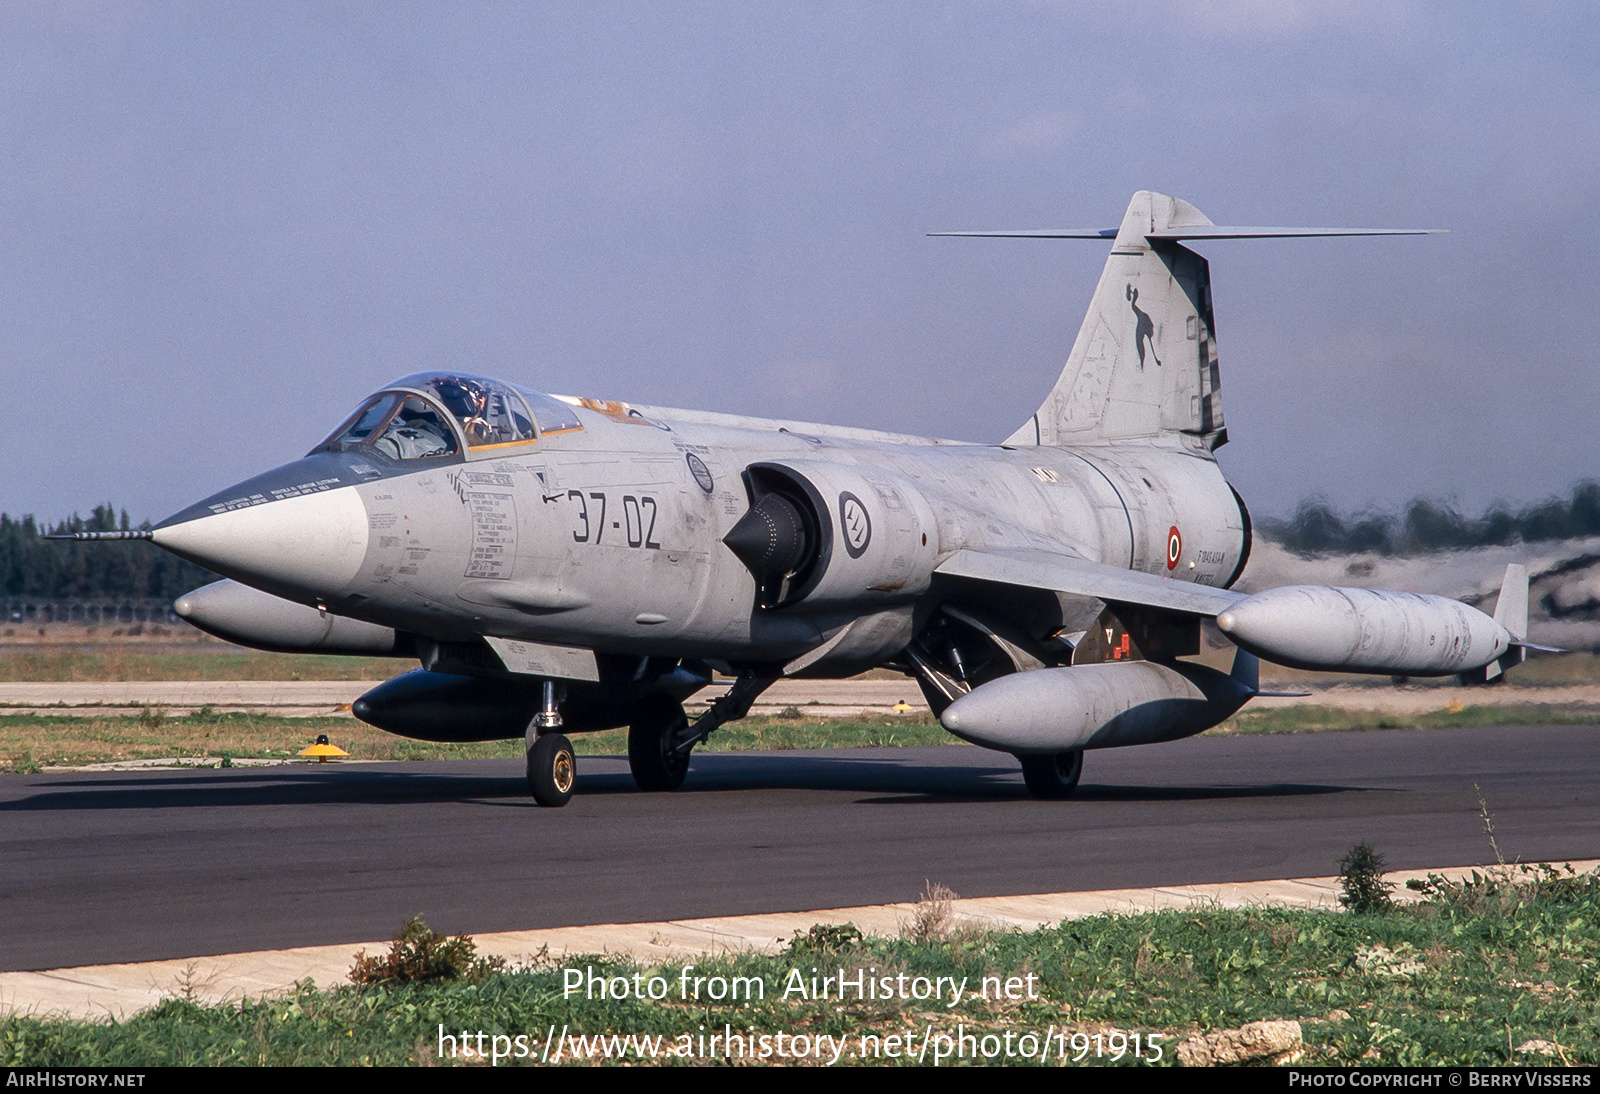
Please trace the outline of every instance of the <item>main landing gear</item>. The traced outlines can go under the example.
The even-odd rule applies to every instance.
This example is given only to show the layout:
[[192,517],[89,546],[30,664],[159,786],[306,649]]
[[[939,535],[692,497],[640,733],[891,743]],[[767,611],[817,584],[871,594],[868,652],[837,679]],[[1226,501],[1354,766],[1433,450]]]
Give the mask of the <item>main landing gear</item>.
[[1081,775],[1083,760],[1083,751],[1077,750],[1051,754],[1019,756],[1027,788],[1034,797],[1045,800],[1056,800],[1070,797],[1076,789]]
[[680,702],[667,695],[656,695],[639,704],[629,731],[629,758],[630,770],[638,787],[647,792],[677,790],[686,778],[692,748],[726,722],[745,717],[755,699],[778,677],[747,672],[739,676],[728,692],[714,700],[706,710],[691,726]]
[[646,700],[639,705],[629,728],[628,753],[630,771],[639,789],[650,792],[677,790],[686,778],[693,741],[680,750],[679,745],[688,735],[689,723],[681,703],[667,695],[659,695]]

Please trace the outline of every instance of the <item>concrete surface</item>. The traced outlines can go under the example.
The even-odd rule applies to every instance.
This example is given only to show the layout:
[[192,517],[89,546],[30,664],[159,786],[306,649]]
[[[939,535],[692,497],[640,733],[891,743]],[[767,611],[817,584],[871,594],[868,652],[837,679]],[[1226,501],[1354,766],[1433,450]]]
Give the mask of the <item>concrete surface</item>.
[[[280,994],[309,979],[325,989],[343,983],[359,952],[382,953],[389,943],[376,941],[172,960],[0,974],[0,1013],[92,1020],[123,1019],[173,996],[213,1003]],[[504,957],[512,966],[552,962],[587,954],[623,955],[655,965],[692,960],[697,955],[749,950],[770,953],[780,951],[788,939],[816,924],[852,923],[869,935],[896,936],[917,911],[916,903],[902,903],[813,911],[505,932],[475,935],[479,955]],[[994,930],[1027,930],[1105,913],[1131,914],[1164,909],[1274,905],[1313,909],[1338,907],[1338,878],[1320,877],[1245,883],[1128,889],[952,900],[952,924]],[[1459,879],[1478,867],[1388,873],[1398,900],[1417,900],[1403,882],[1433,873]],[[1579,873],[1600,868],[1600,859],[1569,863]]]

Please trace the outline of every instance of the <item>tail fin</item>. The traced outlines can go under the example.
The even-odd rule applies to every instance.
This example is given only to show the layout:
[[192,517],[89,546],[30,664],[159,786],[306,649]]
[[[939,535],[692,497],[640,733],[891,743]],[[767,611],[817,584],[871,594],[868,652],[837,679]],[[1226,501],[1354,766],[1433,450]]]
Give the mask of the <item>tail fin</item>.
[[1117,231],[1085,229],[990,232],[945,232],[938,235],[1047,238],[1114,238],[1114,244],[1084,322],[1057,383],[1034,417],[1006,440],[1011,445],[1054,445],[1177,434],[1197,438],[1211,451],[1227,442],[1222,412],[1208,262],[1180,244],[1184,240],[1252,239],[1327,236],[1374,236],[1436,234],[1441,229],[1262,227],[1217,226],[1185,200],[1143,190],[1134,195]]
[[1519,643],[1525,642],[1527,635],[1529,587],[1527,569],[1522,564],[1508,564],[1493,618]]
[[1512,639],[1512,645],[1502,657],[1482,668],[1462,675],[1462,682],[1470,684],[1490,683],[1503,680],[1505,671],[1524,662],[1528,648],[1560,652],[1547,647],[1527,643],[1529,584],[1527,570],[1523,564],[1508,564],[1496,605],[1493,619],[1505,629]]
[[1186,201],[1142,190],[1131,200],[1088,311],[1060,378],[1034,418],[1009,438],[1008,443],[1050,445],[1184,433],[1201,438],[1212,450],[1225,442],[1207,260],[1171,239],[1150,238],[1184,228],[1210,226],[1212,222]]

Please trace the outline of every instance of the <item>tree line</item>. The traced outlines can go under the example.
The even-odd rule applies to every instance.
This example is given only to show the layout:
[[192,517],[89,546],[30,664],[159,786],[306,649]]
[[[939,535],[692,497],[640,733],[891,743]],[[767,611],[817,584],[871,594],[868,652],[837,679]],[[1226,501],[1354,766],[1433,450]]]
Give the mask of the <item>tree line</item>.
[[1412,499],[1400,512],[1368,510],[1342,516],[1323,498],[1303,500],[1291,518],[1263,519],[1256,526],[1264,536],[1303,556],[1358,553],[1402,556],[1497,545],[1570,539],[1600,535],[1600,483],[1588,481],[1575,485],[1567,499],[1553,497],[1519,509],[1497,501],[1476,517],[1465,516],[1447,503],[1421,498]]
[[133,526],[125,509],[119,515],[111,504],[97,506],[89,517],[74,515],[46,528],[31,515],[15,518],[0,512],[0,597],[51,601],[154,598],[171,599],[218,578],[210,571],[172,555],[145,541],[90,542],[45,540],[40,532],[61,533],[149,528],[149,521]]
[[[1466,516],[1447,503],[1416,497],[1398,512],[1367,510],[1341,515],[1325,498],[1306,499],[1289,518],[1262,518],[1256,525],[1259,534],[1303,556],[1362,553],[1397,556],[1513,543],[1558,540],[1600,535],[1600,483],[1587,481],[1574,486],[1568,498],[1550,498],[1519,509],[1497,501],[1477,517]],[[218,578],[216,574],[143,542],[88,542],[45,540],[40,534],[149,528],[149,522],[133,525],[126,510],[107,504],[96,507],[88,517],[73,515],[46,528],[31,515],[15,518],[0,512],[0,596],[44,600],[171,599]]]

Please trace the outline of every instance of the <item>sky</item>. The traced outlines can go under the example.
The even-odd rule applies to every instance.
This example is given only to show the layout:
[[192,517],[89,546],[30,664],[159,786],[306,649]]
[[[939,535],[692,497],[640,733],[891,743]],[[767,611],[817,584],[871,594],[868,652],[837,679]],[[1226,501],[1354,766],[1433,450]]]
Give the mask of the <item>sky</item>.
[[936,239],[927,232],[988,228],[1114,227],[1136,189],[1178,194],[1219,224],[1448,227],[1448,236],[1209,243],[1229,445],[1218,453],[1224,471],[1259,516],[1282,515],[1313,494],[1349,510],[1427,495],[1475,512],[1491,501],[1530,502],[1600,474],[1594,410],[1600,403],[1600,5],[1222,0],[1171,2],[333,4],[23,1],[0,9],[0,510],[52,519],[108,501],[151,520],[306,452],[373,388],[420,368],[464,368],[555,392],[998,442],[1031,414],[1056,380],[1109,249],[1099,241]]

